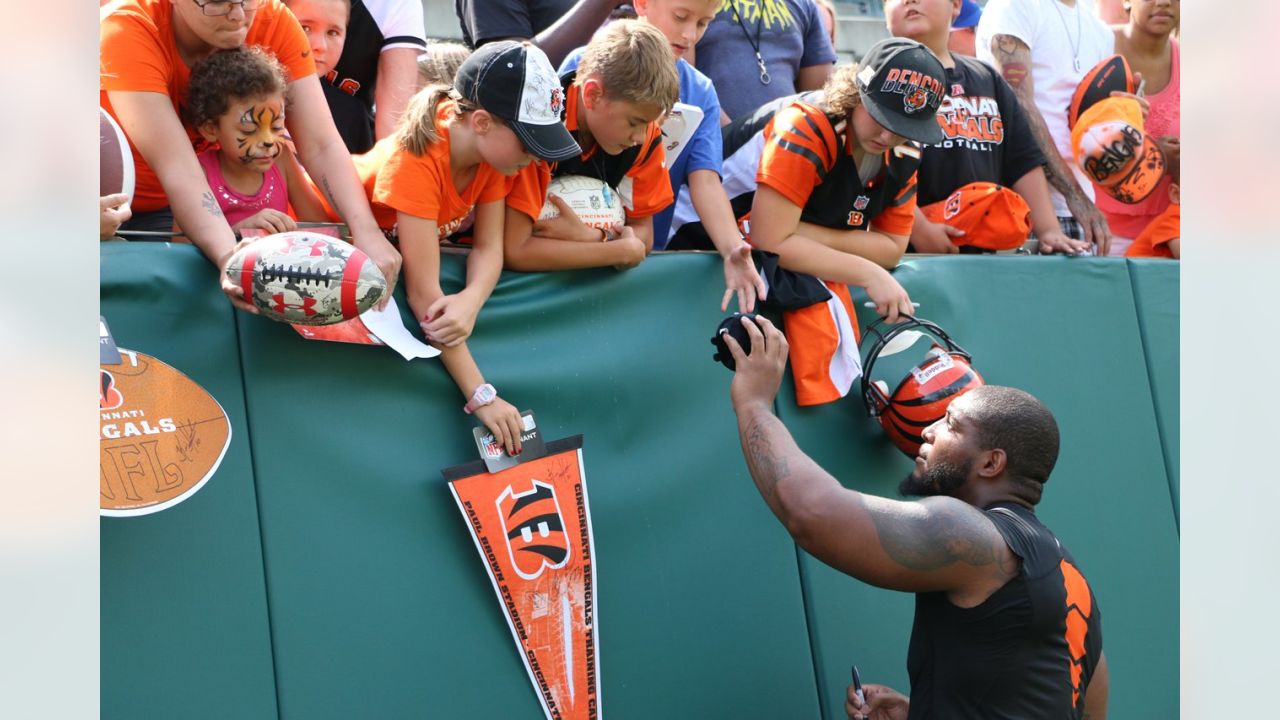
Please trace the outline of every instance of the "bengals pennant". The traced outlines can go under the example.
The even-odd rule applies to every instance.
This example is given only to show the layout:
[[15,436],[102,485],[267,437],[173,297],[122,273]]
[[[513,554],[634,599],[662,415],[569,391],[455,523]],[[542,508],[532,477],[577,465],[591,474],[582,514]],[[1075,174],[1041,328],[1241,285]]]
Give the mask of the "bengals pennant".
[[582,435],[547,443],[547,455],[490,475],[481,462],[476,462],[443,471],[487,569],[522,659],[546,716],[552,720],[583,720],[599,718],[600,694],[596,588],[590,519],[582,453]]

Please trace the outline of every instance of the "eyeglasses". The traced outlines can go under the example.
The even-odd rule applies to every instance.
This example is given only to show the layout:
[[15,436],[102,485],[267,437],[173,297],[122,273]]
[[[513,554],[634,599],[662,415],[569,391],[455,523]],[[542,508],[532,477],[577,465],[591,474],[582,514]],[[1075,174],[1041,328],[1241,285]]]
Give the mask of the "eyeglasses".
[[199,0],[193,0],[194,3],[202,9],[204,15],[209,16],[225,16],[229,14],[235,6],[240,6],[245,13],[250,12],[255,10],[259,0],[206,0],[202,2]]

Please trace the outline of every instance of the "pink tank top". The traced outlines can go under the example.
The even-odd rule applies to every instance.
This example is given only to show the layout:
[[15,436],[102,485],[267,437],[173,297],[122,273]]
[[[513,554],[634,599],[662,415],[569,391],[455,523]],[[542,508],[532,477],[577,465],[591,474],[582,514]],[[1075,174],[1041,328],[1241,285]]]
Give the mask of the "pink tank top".
[[233,225],[256,214],[261,210],[269,208],[288,213],[287,186],[279,166],[274,164],[265,174],[262,186],[255,195],[247,195],[239,192],[227,185],[220,167],[217,148],[210,148],[198,154],[198,159],[204,171],[210,187],[226,218],[228,225]]
[[[1170,179],[1166,177],[1146,199],[1139,203],[1131,205],[1125,204],[1101,193],[1097,193],[1097,205],[1106,217],[1113,234],[1131,239],[1137,237],[1151,221],[1161,214],[1170,205],[1169,194]],[[1155,138],[1170,136],[1180,136],[1180,50],[1177,41],[1171,39],[1171,67],[1169,83],[1159,93],[1145,96],[1151,108],[1146,124],[1146,133]]]

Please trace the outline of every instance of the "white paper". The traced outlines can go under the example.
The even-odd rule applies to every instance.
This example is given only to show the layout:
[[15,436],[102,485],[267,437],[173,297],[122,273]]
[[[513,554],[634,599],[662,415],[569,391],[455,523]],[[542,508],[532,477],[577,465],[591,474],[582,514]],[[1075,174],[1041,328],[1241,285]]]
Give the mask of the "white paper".
[[667,167],[671,166],[698,128],[704,116],[702,109],[693,105],[677,102],[667,116],[661,127],[665,149]]
[[420,341],[403,325],[395,298],[391,298],[384,310],[370,309],[360,316],[365,325],[383,342],[407,360],[418,358],[431,358],[440,355],[440,351]]

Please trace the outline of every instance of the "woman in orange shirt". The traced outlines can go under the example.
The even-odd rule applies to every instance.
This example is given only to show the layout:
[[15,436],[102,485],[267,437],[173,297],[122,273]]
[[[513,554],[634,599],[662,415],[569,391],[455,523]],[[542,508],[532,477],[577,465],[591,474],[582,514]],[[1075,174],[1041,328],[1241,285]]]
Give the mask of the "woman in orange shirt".
[[[509,179],[536,158],[552,162],[579,155],[580,149],[560,120],[564,92],[543,51],[529,45],[509,41],[486,44],[462,63],[453,86],[431,85],[412,98],[395,132],[357,161],[371,194],[373,212],[381,228],[398,236],[408,302],[428,341],[442,350],[441,359],[467,401],[463,411],[475,414],[509,454],[519,453],[521,424],[519,410],[501,398],[484,379],[465,344],[472,331],[479,310],[493,290],[502,268],[505,197]],[[440,281],[440,242],[456,231],[474,210],[473,236],[465,288],[456,293],[444,294]]]
[[[346,149],[327,109],[306,37],[294,16],[277,0],[120,0],[102,8],[100,19],[100,105],[120,123],[133,149],[137,180],[129,229],[171,230],[174,219],[209,259],[222,269],[235,249],[236,239],[207,182],[193,146],[197,139],[194,129],[180,120],[179,104],[186,101],[191,66],[220,49],[259,47],[277,58],[287,74],[288,128],[308,173],[351,230],[353,242],[375,262],[392,287],[400,272],[400,256],[377,228]],[[223,290],[237,307],[256,313],[238,286],[221,272]]]

